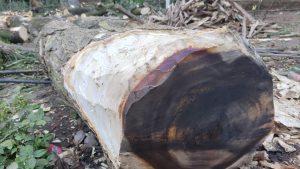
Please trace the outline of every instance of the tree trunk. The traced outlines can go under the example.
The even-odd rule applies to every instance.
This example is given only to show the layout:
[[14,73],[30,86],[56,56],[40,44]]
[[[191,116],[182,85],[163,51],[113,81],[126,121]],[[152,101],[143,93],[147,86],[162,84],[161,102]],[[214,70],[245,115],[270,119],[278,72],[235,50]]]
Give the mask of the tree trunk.
[[238,164],[272,129],[273,119],[272,79],[262,62],[253,49],[247,46],[236,33],[223,29],[198,31],[188,30],[151,30],[150,26],[146,26],[122,20],[103,20],[104,24],[114,28],[114,32],[102,29],[83,29],[71,23],[59,21],[50,22],[42,29],[39,39],[39,54],[46,66],[56,89],[66,97],[80,112],[82,116],[96,133],[98,139],[107,153],[115,168],[142,169],[154,168],[159,169],[167,169],[224,168]]

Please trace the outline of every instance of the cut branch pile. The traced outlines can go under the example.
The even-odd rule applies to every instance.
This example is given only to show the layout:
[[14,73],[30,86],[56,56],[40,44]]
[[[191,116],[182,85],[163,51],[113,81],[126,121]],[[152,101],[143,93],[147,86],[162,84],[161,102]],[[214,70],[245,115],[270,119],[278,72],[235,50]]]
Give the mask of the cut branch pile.
[[[252,37],[255,32],[255,30],[258,26],[264,24],[259,21],[255,19],[245,10],[237,3],[232,1],[226,0],[190,0],[186,2],[185,0],[177,0],[175,3],[170,5],[165,14],[157,12],[157,13],[149,17],[149,21],[153,23],[157,23],[177,27],[186,27],[192,29],[211,28],[215,28],[225,24],[230,24],[230,26],[234,26],[239,30],[243,29],[244,35],[243,36],[248,38]],[[247,30],[249,31],[248,35],[246,35]]]

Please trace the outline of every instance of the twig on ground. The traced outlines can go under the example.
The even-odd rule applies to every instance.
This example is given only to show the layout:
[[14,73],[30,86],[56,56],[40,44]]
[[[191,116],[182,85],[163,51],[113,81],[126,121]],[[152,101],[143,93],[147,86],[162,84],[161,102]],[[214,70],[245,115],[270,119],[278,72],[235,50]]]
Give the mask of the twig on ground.
[[263,25],[256,31],[254,32],[253,33],[249,38],[251,38],[258,34],[259,33],[266,27],[274,23],[267,23]]

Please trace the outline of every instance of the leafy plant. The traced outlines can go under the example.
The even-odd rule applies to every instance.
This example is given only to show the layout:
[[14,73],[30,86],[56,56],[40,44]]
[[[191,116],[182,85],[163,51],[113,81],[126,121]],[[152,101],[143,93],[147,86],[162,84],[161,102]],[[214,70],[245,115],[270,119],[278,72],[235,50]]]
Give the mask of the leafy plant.
[[5,102],[1,102],[0,105],[0,122],[5,119],[10,111],[9,107],[8,106]]
[[12,105],[16,112],[19,111],[27,106],[28,103],[22,95],[17,95],[13,102],[13,105]]
[[[9,107],[7,104],[2,102],[0,105],[1,111],[0,113],[5,114],[0,121],[0,169],[9,168],[31,169],[38,168],[36,169],[48,168],[53,165],[54,159],[54,155],[49,153],[46,149],[49,147],[49,143],[55,136],[51,133],[44,133],[40,131],[41,127],[46,124],[46,118],[42,109],[39,105],[35,104],[29,104],[27,100],[22,96],[18,95]],[[9,114],[7,113],[12,112]]]

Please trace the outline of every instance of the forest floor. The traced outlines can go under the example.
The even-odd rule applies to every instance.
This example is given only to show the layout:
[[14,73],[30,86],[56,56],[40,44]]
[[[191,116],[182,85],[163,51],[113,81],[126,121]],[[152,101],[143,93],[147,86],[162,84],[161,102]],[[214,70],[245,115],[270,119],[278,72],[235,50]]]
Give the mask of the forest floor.
[[[8,100],[12,100],[18,95],[22,95],[28,102],[38,104],[43,110],[48,120],[42,129],[55,134],[55,137],[48,143],[58,148],[62,148],[62,153],[60,153],[60,160],[55,164],[58,169],[65,168],[79,169],[90,168],[110,168],[109,162],[102,151],[100,145],[96,140],[94,135],[87,125],[83,122],[74,109],[67,105],[53,89],[50,85],[0,84],[0,101],[5,102]],[[245,162],[243,169],[252,168],[295,169],[300,168],[300,88],[299,82],[296,77],[290,75],[293,69],[296,73],[300,70],[300,58],[264,56],[262,57],[274,79],[274,92],[275,116],[276,126],[273,133],[269,136],[263,144],[257,147],[254,157]],[[300,52],[300,14],[294,11],[287,11],[285,12],[272,12],[256,14],[256,17],[262,19],[266,22],[272,22],[276,23],[276,30],[264,31],[249,41],[257,48],[272,48]],[[21,75],[31,78],[43,78],[45,75]],[[42,69],[41,65],[35,63],[33,69]],[[28,66],[25,62],[24,67]],[[16,74],[11,77],[17,77]]]

